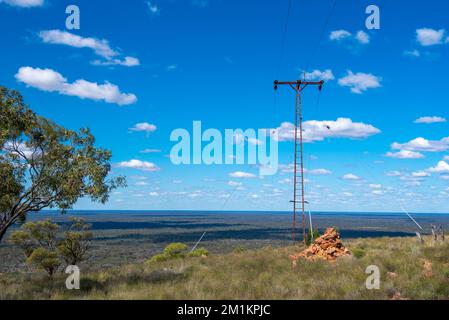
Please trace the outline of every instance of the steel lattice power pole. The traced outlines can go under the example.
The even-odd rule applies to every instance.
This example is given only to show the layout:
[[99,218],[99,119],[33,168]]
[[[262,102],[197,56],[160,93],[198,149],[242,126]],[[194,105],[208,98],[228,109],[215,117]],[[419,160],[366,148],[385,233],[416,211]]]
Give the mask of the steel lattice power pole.
[[[294,193],[293,200],[290,202],[293,203],[293,220],[292,233],[293,241],[296,241],[296,220],[298,208],[297,204],[301,203],[301,218],[303,238],[304,243],[306,243],[305,220],[305,204],[306,204],[304,188],[304,163],[303,134],[303,113],[301,92],[309,85],[316,85],[320,91],[325,81],[303,81],[299,80],[295,81],[287,81],[283,82],[275,80],[274,85],[276,91],[280,85],[289,85],[296,92],[295,117],[294,144]],[[298,177],[298,169],[300,174]],[[299,134],[299,140],[298,137],[298,132]]]

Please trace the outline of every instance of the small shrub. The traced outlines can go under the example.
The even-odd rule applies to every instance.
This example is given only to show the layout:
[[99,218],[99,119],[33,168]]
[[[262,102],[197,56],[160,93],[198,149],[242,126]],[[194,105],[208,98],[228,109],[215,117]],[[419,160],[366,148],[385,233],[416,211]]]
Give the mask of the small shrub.
[[28,264],[33,265],[39,269],[45,270],[51,278],[57,270],[60,264],[57,253],[49,250],[42,247],[39,247],[33,251],[31,255],[28,257],[27,262]]
[[171,258],[167,255],[163,253],[161,254],[157,254],[152,257],[151,257],[149,261],[152,262],[161,262],[166,261]]
[[355,255],[353,256],[359,259],[363,258],[366,254],[366,251],[362,248],[355,248],[352,250],[352,254]]
[[166,261],[171,259],[184,258],[187,256],[188,245],[181,243],[172,243],[168,245],[167,245],[163,251],[163,253],[157,254],[152,257],[147,261],[150,262],[161,262]]
[[188,251],[188,247],[186,244],[180,243],[174,243],[170,244],[165,248],[163,253],[169,257],[172,258],[181,258],[185,257],[186,253],[187,249]]
[[90,232],[91,225],[86,223],[83,218],[71,218],[69,226],[64,233],[64,238],[59,244],[57,249],[59,253],[67,265],[76,265],[81,262],[87,260],[87,253],[90,248],[90,241],[93,236],[92,232]]
[[199,248],[195,250],[188,254],[189,257],[204,257],[209,255],[209,251],[203,248]]

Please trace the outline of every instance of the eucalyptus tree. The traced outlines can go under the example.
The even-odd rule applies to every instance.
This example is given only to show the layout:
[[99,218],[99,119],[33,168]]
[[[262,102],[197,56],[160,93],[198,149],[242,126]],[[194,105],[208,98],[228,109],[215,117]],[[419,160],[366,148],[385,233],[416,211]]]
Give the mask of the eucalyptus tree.
[[27,214],[49,208],[59,209],[63,213],[72,208],[79,199],[86,197],[95,202],[106,203],[112,190],[126,186],[125,177],[110,177],[111,166],[110,162],[111,152],[95,146],[95,138],[87,127],[78,131],[69,130],[57,124],[50,120],[36,114],[26,106],[20,93],[0,86],[0,243],[9,228],[17,222],[25,222]]

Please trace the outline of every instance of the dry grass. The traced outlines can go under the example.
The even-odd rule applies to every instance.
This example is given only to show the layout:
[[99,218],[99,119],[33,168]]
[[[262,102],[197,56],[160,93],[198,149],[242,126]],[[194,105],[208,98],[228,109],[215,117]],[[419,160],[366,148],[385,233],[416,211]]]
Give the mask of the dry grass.
[[[294,270],[287,255],[297,252],[302,248],[291,247],[276,249],[269,247],[258,250],[222,255],[213,255],[207,258],[189,258],[164,262],[157,262],[113,268],[102,272],[83,274],[81,281],[82,290],[77,291],[65,290],[65,275],[60,275],[51,281],[39,274],[14,274],[0,275],[0,299],[251,299],[389,299],[398,294],[409,299],[449,299],[449,244],[433,244],[428,238],[425,245],[418,244],[415,238],[381,238],[354,240],[346,243],[349,249],[358,251],[357,257],[340,258],[336,263],[300,261]],[[367,276],[364,271],[368,265],[377,265],[381,271],[381,290],[366,290],[365,283]],[[424,274],[423,264],[425,260],[432,263],[432,276]]]

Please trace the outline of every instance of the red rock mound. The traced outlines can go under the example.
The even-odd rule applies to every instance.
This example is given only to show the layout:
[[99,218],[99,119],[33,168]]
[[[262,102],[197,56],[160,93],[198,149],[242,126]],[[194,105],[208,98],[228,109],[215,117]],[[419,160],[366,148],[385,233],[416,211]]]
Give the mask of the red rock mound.
[[294,266],[296,265],[296,261],[302,258],[310,260],[323,259],[329,261],[335,261],[338,257],[351,255],[350,251],[346,248],[344,246],[337,231],[333,228],[328,228],[325,233],[325,234],[315,240],[310,247],[299,253],[290,256]]

